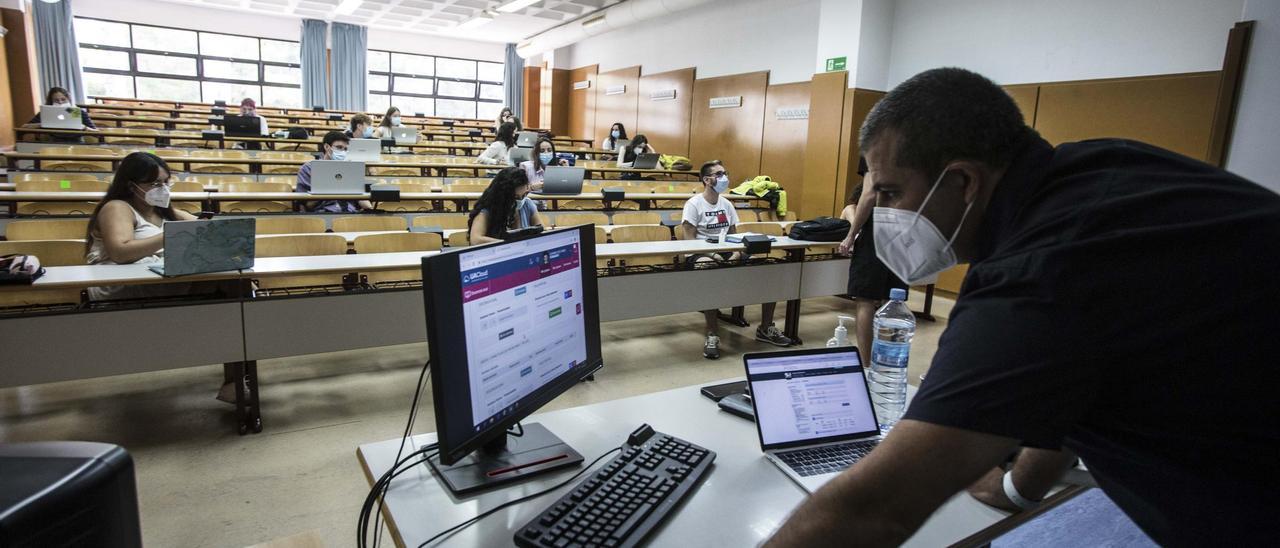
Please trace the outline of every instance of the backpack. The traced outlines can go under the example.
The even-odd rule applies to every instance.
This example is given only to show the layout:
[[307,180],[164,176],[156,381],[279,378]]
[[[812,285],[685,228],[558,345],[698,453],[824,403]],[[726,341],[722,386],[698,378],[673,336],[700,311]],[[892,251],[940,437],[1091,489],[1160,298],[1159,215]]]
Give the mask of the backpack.
[[812,220],[799,222],[792,226],[789,234],[789,238],[800,240],[830,242],[841,241],[846,237],[851,226],[849,222],[843,219],[828,217],[819,217]]

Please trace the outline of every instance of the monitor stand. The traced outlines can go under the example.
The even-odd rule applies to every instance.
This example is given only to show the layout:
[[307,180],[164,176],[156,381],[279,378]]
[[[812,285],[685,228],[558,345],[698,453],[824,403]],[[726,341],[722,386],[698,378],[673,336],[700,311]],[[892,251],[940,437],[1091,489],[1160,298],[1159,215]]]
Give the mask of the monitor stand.
[[504,435],[451,465],[443,465],[436,456],[429,460],[430,465],[453,495],[457,496],[505,484],[524,480],[541,473],[568,466],[574,466],[583,462],[584,457],[539,423],[523,424],[524,435],[519,437]]

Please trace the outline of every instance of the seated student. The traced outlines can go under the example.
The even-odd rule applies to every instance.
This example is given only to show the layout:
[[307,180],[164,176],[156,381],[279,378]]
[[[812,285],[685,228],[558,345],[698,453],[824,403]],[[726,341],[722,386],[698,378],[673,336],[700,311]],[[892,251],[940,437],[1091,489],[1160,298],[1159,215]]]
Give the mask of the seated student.
[[557,158],[553,142],[545,137],[540,137],[535,146],[535,153],[530,160],[522,162],[519,167],[524,169],[533,191],[542,191],[545,169],[548,166],[568,166],[569,162],[564,159]]
[[260,123],[260,134],[264,136],[269,135],[269,130],[266,118],[256,113],[256,102],[251,98],[244,98],[240,105],[240,116],[256,117]]
[[[372,203],[367,200],[323,200],[305,202],[305,206],[308,211],[317,212],[347,213],[373,209]],[[343,132],[331,131],[326,134],[320,147],[322,154],[321,160],[345,160],[350,139]],[[299,170],[296,181],[295,192],[304,193],[312,192],[311,177],[312,161],[303,164]]]
[[[624,125],[619,122],[615,122],[611,127],[610,134],[601,141],[601,149],[616,152],[618,143],[621,140],[629,139]],[[614,158],[611,155],[607,158]]]
[[401,111],[396,107],[392,106],[387,110],[378,127],[373,134],[373,138],[384,139],[390,139],[394,138],[392,128],[399,128],[404,127],[401,122]]
[[516,127],[514,123],[510,122],[505,122],[499,126],[494,142],[489,145],[477,158],[478,163],[489,165],[511,165],[509,154],[510,149],[515,146],[516,138]]
[[[104,196],[91,214],[86,234],[86,261],[90,264],[114,264],[161,263],[163,255],[163,226],[166,221],[197,219],[192,214],[170,207],[171,171],[163,159],[150,153],[135,152],[126,156],[121,162]],[[174,283],[140,285],[97,287],[88,288],[90,300],[122,299],[189,294],[192,284]]]
[[[683,207],[680,239],[692,240],[719,237],[721,232],[733,233],[739,221],[735,208],[729,199],[720,196],[727,191],[729,183],[728,173],[718,159],[702,164],[699,174],[705,188],[704,192],[691,197]],[[776,302],[761,303],[761,322],[755,333],[756,340],[784,347],[792,344],[792,340],[783,335],[773,322]],[[705,358],[715,359],[719,358],[718,310],[704,310],[707,334],[703,353]]]
[[[51,87],[47,93],[45,105],[52,106],[74,106],[67,91],[60,87]],[[83,143],[83,138],[78,135],[67,135],[53,134],[48,136],[51,141],[67,143]],[[87,109],[80,108],[81,121],[86,130],[93,131],[98,130],[91,119]],[[41,123],[41,115],[38,111],[25,127],[39,127]]]
[[543,224],[534,201],[528,198],[531,188],[525,170],[517,167],[508,167],[499,172],[477,201],[470,214],[468,222],[471,244],[483,244],[502,240],[506,231]]
[[349,139],[369,139],[373,138],[373,128],[372,119],[368,116],[364,114],[356,114],[351,118],[348,128],[343,132]]
[[499,130],[504,123],[512,122],[514,117],[511,108],[505,106],[498,115],[495,121],[494,128],[495,132],[499,131]]
[[646,136],[642,134],[637,134],[628,146],[623,155],[621,167],[631,167],[639,154],[656,154],[656,151],[649,143]]

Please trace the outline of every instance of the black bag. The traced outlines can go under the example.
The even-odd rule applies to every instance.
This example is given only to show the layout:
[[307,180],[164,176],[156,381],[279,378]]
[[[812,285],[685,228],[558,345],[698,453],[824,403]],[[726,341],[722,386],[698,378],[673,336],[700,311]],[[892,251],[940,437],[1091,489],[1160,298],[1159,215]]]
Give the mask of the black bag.
[[793,239],[811,241],[833,242],[843,240],[848,234],[850,227],[850,223],[844,219],[828,217],[819,217],[813,220],[799,222],[792,226],[788,237]]
[[306,128],[298,127],[293,127],[288,129],[288,139],[303,140],[309,139],[310,135]]

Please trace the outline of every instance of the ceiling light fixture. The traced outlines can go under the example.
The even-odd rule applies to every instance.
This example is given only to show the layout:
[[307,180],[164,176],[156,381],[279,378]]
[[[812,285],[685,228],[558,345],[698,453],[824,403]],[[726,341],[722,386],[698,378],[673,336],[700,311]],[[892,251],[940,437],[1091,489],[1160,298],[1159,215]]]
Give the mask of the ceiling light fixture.
[[489,12],[485,11],[477,15],[471,19],[460,24],[455,29],[474,29],[492,22],[494,18]]
[[498,12],[508,13],[512,13],[528,7],[541,1],[542,0],[513,0],[496,8]]
[[341,15],[352,15],[361,5],[363,0],[343,0],[334,10],[335,13]]
[[582,28],[589,28],[603,23],[607,20],[605,15],[600,15],[593,18],[585,20],[581,23]]

